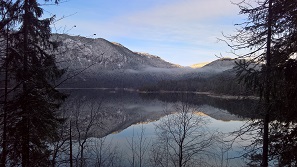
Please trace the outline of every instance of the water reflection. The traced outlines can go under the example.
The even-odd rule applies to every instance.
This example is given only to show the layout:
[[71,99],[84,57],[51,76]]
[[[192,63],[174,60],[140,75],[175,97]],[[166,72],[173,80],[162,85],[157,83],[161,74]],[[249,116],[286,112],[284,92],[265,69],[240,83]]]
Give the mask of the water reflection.
[[[245,123],[241,121],[227,121],[217,120],[206,115],[202,117],[208,121],[207,125],[206,129],[209,134],[217,135],[215,139],[216,141],[207,149],[203,151],[206,156],[197,156],[201,159],[194,161],[200,163],[200,166],[244,166],[244,161],[240,158],[234,158],[241,155],[243,151],[241,145],[243,144],[242,142],[238,143],[232,143],[232,149],[230,141],[233,139],[233,136],[228,136],[229,132],[232,132],[239,129],[237,128],[241,126]],[[106,137],[107,140],[117,144],[118,147],[125,153],[132,152],[127,143],[127,140],[131,140],[134,133],[134,142],[140,142],[136,139],[138,139],[140,133],[144,128],[145,132],[144,137],[150,139],[151,143],[159,141],[158,137],[156,133],[156,127],[162,125],[161,122],[167,118],[162,118],[156,122],[152,122],[145,124],[137,124],[133,125],[119,133],[115,134],[111,134]],[[200,137],[204,139],[208,139],[206,135]],[[129,166],[128,162],[126,162],[126,165]],[[207,160],[208,164],[204,164]],[[172,165],[166,164],[170,167]]]
[[[204,95],[190,94],[139,94],[136,92],[131,92],[103,90],[67,90],[71,95],[64,107],[67,117],[72,119],[69,121],[80,122],[81,126],[75,126],[72,128],[73,144],[74,149],[73,154],[76,160],[75,164],[80,164],[96,166],[107,166],[111,163],[115,166],[147,166],[152,166],[151,162],[159,162],[156,158],[162,155],[168,158],[167,161],[163,161],[164,166],[171,166],[179,163],[195,166],[243,166],[243,161],[236,159],[229,159],[238,156],[238,151],[241,151],[239,145],[232,143],[232,149],[227,141],[228,137],[224,134],[233,131],[242,126],[244,118],[251,114],[253,101],[249,100],[228,100],[208,97]],[[204,132],[199,134],[199,138],[188,138],[184,141],[200,141],[200,151],[191,147],[192,152],[187,152],[183,154],[193,158],[194,162],[186,159],[181,160],[175,159],[174,153],[179,151],[172,148],[170,152],[164,153],[164,148],[160,151],[161,146],[156,141],[161,141],[160,135],[157,134],[159,126],[159,134],[164,133],[164,120],[175,117],[177,111],[185,109],[184,103],[189,105],[193,113],[204,113],[193,115],[193,118],[203,118],[208,123],[196,125],[201,129],[203,126]],[[167,147],[175,144],[170,144],[176,136],[164,138],[163,138],[167,143]],[[193,132],[197,134],[198,129],[194,128]],[[201,141],[213,141],[210,143],[204,143]],[[68,127],[76,124],[67,124]],[[93,125],[88,126],[91,121]],[[174,148],[180,144],[176,143]],[[169,129],[174,126],[167,126]],[[81,134],[86,134],[82,138]],[[181,122],[175,125],[179,126]],[[121,163],[115,162],[121,160]],[[96,118],[92,122],[92,118]],[[151,153],[154,149],[154,154]],[[153,165],[160,164],[160,162]],[[175,118],[180,121],[181,119]],[[163,127],[163,131],[160,132]],[[166,160],[166,158],[161,159]]]

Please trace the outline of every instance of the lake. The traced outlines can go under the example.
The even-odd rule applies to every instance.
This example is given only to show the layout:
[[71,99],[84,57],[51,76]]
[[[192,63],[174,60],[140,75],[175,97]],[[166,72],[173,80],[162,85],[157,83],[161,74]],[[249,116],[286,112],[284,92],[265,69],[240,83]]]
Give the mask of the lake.
[[65,124],[66,130],[65,137],[67,145],[63,147],[65,152],[60,152],[58,157],[59,161],[62,165],[69,166],[67,163],[63,164],[69,157],[69,127],[71,127],[72,151],[73,163],[88,166],[171,166],[182,164],[185,166],[244,166],[244,159],[239,157],[244,153],[243,146],[248,145],[250,141],[236,139],[230,134],[245,124],[247,117],[252,114],[255,104],[253,100],[243,100],[214,98],[203,94],[185,93],[140,93],[132,91],[128,91],[108,89],[73,89],[64,91],[70,94],[62,109],[63,116],[68,119]]

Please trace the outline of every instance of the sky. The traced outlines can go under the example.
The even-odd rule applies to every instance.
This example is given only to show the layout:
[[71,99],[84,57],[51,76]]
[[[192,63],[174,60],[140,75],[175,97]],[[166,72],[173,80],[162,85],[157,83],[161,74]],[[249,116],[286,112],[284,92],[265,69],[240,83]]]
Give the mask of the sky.
[[56,20],[53,26],[53,33],[66,33],[70,35],[78,35],[93,38],[103,38],[109,41],[119,43],[133,51],[143,52],[158,56],[166,61],[184,66],[200,63],[210,62],[218,58],[217,56],[230,57],[236,57],[230,51],[232,50],[223,42],[219,42],[218,38],[224,39],[222,34],[231,35],[235,33],[236,28],[234,25],[242,22],[243,16],[239,15],[239,8],[231,2],[238,2],[239,0],[199,0],[62,0],[58,5],[42,4],[45,16],[56,15]]

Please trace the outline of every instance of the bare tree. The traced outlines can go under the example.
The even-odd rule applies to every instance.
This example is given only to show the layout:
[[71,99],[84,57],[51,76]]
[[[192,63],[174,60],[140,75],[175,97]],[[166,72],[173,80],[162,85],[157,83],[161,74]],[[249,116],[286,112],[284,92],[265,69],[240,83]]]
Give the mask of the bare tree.
[[93,154],[94,160],[94,166],[97,167],[121,167],[122,155],[118,149],[117,145],[114,144],[112,140],[107,142],[106,137],[101,137],[103,138],[96,139],[93,143],[92,147],[91,148]]
[[[62,123],[58,131],[59,135],[51,142],[52,148],[52,154],[51,163],[52,167],[58,166],[62,164],[66,164],[68,163],[73,164],[71,158],[70,159],[63,159],[62,157],[70,151],[68,150],[72,147],[71,144],[72,141],[71,136],[72,136],[71,131],[71,126],[70,121],[67,121],[68,117],[69,117],[68,112],[68,111],[65,107],[61,109],[61,113],[60,116],[63,120],[67,120]],[[71,152],[70,155],[72,155]]]
[[64,105],[64,107],[61,113],[61,117],[65,118],[66,120],[60,128],[60,134],[59,138],[55,141],[51,143],[52,147],[52,166],[74,166],[78,167],[85,166],[108,167],[121,167],[122,154],[118,149],[117,144],[113,143],[112,140],[107,140],[104,136],[106,130],[102,123],[104,116],[103,100],[95,101],[84,98],[78,99],[69,99],[70,101]]
[[156,124],[156,132],[158,136],[157,140],[154,144],[152,150],[152,162],[154,166],[175,166],[179,167],[194,166],[198,163],[204,163],[202,159],[206,156],[210,156],[213,154],[207,150],[213,144],[214,140],[214,135],[209,132],[206,128],[207,120],[202,116],[196,113],[194,108],[187,103],[182,103],[175,106],[174,109],[176,113],[167,116],[162,119],[160,124]]
[[59,137],[51,143],[52,149],[52,167],[61,165],[70,164],[70,166],[87,166],[87,160],[90,159],[90,154],[85,155],[86,149],[89,153],[89,147],[91,147],[91,143],[89,141],[90,137],[95,137],[101,128],[100,116],[100,112],[102,105],[102,101],[97,102],[87,101],[83,98],[78,100],[68,101],[63,107],[61,111],[61,117],[65,119],[64,124],[60,126],[59,133]]
[[76,164],[81,167],[86,166],[86,159],[87,159],[84,154],[86,149],[88,146],[87,142],[88,138],[95,136],[95,131],[100,128],[100,122],[98,122],[100,114],[99,115],[102,102],[96,103],[83,103],[79,101],[73,111],[73,118],[69,118],[73,121],[74,130],[73,135],[77,142],[76,143],[78,147],[77,149],[76,160]]
[[145,137],[145,129],[143,125],[142,123],[140,133],[137,133],[135,137],[134,129],[133,128],[133,133],[131,139],[132,140],[127,139],[128,147],[130,149],[131,153],[131,157],[128,158],[130,165],[130,166],[134,167],[138,166],[139,167],[145,166],[146,162],[148,158],[148,152],[150,144],[150,140],[147,140],[149,139]]

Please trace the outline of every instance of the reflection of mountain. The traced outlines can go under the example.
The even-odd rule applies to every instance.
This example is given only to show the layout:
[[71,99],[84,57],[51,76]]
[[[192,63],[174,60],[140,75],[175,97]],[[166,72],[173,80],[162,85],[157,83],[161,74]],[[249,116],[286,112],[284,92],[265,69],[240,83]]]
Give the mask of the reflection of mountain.
[[[163,109],[164,103],[160,101],[156,100],[147,100],[140,98],[137,93],[129,92],[117,92],[109,90],[101,91],[103,90],[66,90],[66,92],[71,92],[71,95],[64,104],[69,108],[74,108],[68,105],[77,105],[79,100],[84,106],[91,106],[95,104],[101,103],[103,105],[96,112],[100,113],[100,122],[103,128],[97,129],[96,136],[104,136],[111,133],[116,131],[120,131],[132,125],[140,122],[151,121],[158,119],[163,115]],[[90,110],[84,109],[81,115],[85,116],[89,115]]]
[[226,110],[218,108],[205,104],[206,105],[202,105],[198,107],[198,109],[201,113],[202,112],[207,115],[217,120],[227,121],[236,120],[242,120],[242,119],[235,115],[231,114]]
[[[235,99],[213,98],[206,95],[203,95],[191,93],[183,94],[161,93],[159,94],[155,93],[151,93],[149,94],[142,94],[140,95],[144,98],[153,99],[157,99],[161,101],[174,103],[177,102],[186,102],[203,108],[203,106],[210,106],[217,109],[218,110],[232,114],[242,118],[247,118],[254,117],[257,105],[257,101],[249,99],[239,99],[241,100]],[[212,114],[211,108],[208,108],[208,109],[201,112],[205,112],[210,111],[210,116],[218,120],[224,120],[221,118],[216,114]],[[229,120],[233,118],[231,117],[230,116]]]
[[[113,132],[122,130],[130,126],[130,125],[142,122],[148,122],[160,119],[161,117],[165,115],[164,111],[165,107],[172,109],[172,106],[178,102],[188,100],[198,110],[216,119],[225,121],[234,120],[242,120],[238,117],[229,113],[240,113],[241,110],[245,111],[246,110],[244,105],[237,105],[227,108],[223,106],[219,107],[221,105],[215,103],[218,102],[222,104],[226,102],[220,102],[216,99],[209,98],[205,96],[187,96],[179,94],[169,94],[163,95],[153,94],[139,94],[135,92],[129,92],[105,90],[106,91],[98,90],[68,90],[65,92],[71,92],[71,95],[65,104],[65,105],[72,109],[71,105],[77,105],[79,100],[84,106],[91,106],[94,104],[102,102],[102,107],[98,110],[100,117],[100,121],[103,125],[101,130],[95,129],[97,136],[104,136]],[[85,116],[89,115],[88,108],[84,108],[81,114]]]

